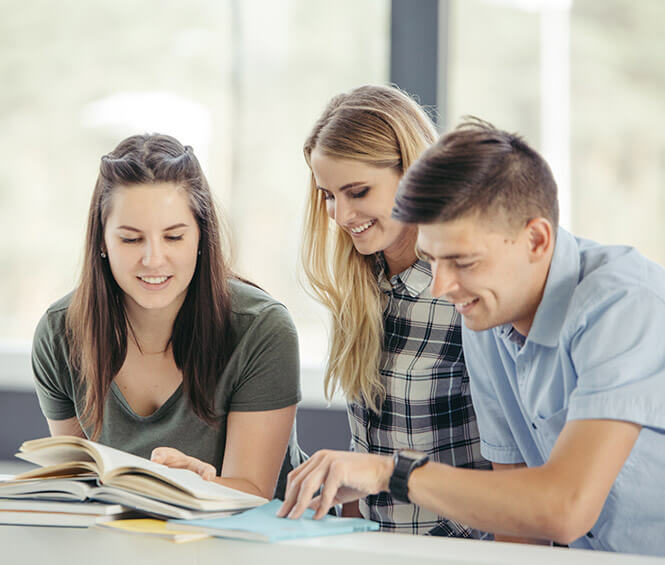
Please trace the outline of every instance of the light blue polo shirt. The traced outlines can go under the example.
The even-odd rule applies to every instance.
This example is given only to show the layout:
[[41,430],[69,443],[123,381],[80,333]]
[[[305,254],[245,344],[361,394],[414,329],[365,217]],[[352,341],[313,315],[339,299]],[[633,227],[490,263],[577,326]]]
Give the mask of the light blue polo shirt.
[[493,462],[507,464],[525,462],[530,468],[546,462],[566,421],[580,419],[610,419],[634,422],[643,426],[635,446],[613,485],[598,520],[588,534],[572,543],[573,547],[646,554],[665,555],[665,269],[647,260],[631,247],[605,246],[576,237],[560,228],[543,296],[527,338],[523,338],[509,324],[480,332],[470,331],[463,323],[463,344],[480,434],[482,455]]

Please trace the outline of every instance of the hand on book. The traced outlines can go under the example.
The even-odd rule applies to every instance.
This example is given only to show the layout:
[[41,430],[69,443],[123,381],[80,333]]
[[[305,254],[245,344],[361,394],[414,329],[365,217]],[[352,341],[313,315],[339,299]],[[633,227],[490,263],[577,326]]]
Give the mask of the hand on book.
[[[299,518],[308,507],[315,509],[314,519],[318,519],[326,515],[330,508],[336,504],[350,502],[368,495],[387,490],[393,467],[392,458],[378,455],[326,450],[322,450],[314,454],[311,458],[288,475],[285,499],[277,515],[281,517]],[[322,486],[320,495],[314,496]]]
[[166,447],[158,447],[153,450],[151,454],[151,461],[173,468],[186,469],[196,473],[206,480],[213,480],[216,476],[216,471],[215,467],[194,457],[189,456],[174,448]]

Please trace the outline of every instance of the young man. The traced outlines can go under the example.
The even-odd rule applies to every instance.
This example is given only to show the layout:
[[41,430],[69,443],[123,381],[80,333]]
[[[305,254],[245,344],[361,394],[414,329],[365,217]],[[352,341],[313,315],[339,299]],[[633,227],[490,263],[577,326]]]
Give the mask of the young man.
[[577,547],[665,556],[665,483],[662,479],[665,454],[665,270],[644,258],[633,248],[604,246],[577,238],[559,227],[556,186],[546,162],[520,138],[480,121],[470,121],[438,141],[408,171],[401,182],[393,215],[401,221],[419,224],[418,253],[433,265],[432,295],[447,297],[463,317],[463,344],[480,431],[482,455],[493,462],[495,472],[461,469],[427,461],[426,453],[400,452],[394,458],[374,455],[358,462],[335,452],[321,452],[291,473],[282,515],[299,516],[321,484],[324,488],[313,504],[321,516],[331,504],[386,490],[469,526],[497,534],[551,540]]

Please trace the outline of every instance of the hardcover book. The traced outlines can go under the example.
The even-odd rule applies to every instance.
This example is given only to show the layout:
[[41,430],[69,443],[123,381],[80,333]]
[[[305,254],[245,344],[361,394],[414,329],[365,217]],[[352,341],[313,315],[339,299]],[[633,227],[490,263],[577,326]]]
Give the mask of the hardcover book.
[[16,456],[41,467],[16,476],[14,480],[0,482],[0,497],[26,497],[65,500],[92,500],[120,504],[159,516],[174,518],[191,518],[226,511],[236,511],[255,507],[267,503],[266,499],[223,486],[203,479],[191,470],[173,469],[137,456],[82,438],[70,436],[55,436],[24,442]]

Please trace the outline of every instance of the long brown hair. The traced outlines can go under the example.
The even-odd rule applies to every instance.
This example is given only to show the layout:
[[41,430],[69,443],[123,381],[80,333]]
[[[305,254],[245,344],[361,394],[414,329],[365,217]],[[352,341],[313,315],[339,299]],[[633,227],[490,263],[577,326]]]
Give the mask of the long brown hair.
[[92,427],[92,437],[97,438],[101,432],[105,401],[112,381],[122,367],[127,354],[128,324],[121,290],[113,276],[108,262],[102,255],[104,244],[104,231],[114,193],[118,187],[150,183],[172,182],[186,192],[200,231],[199,253],[196,267],[183,304],[175,319],[170,341],[176,365],[183,372],[183,389],[195,413],[209,425],[215,425],[214,394],[217,380],[228,360],[230,349],[230,291],[227,283],[230,272],[223,253],[220,227],[208,183],[191,147],[181,145],[175,138],[165,135],[134,135],[124,140],[110,153],[102,157],[98,176],[90,205],[82,273],[67,313],[67,328],[71,362],[85,390],[84,426]]
[[[328,217],[322,192],[318,190],[312,172],[307,202],[302,255],[303,268],[314,296],[330,310],[332,317],[332,328],[328,362],[325,375],[325,393],[329,399],[340,386],[349,401],[363,401],[371,409],[378,412],[385,396],[385,389],[379,376],[383,339],[382,303],[377,278],[376,256],[363,256],[356,250],[349,235]],[[401,175],[436,138],[435,127],[423,109],[405,93],[394,87],[367,85],[334,97],[329,103],[304,143],[304,156],[311,170],[311,154],[315,149],[333,158],[355,160],[378,168],[392,168]]]

